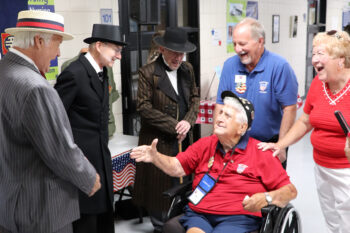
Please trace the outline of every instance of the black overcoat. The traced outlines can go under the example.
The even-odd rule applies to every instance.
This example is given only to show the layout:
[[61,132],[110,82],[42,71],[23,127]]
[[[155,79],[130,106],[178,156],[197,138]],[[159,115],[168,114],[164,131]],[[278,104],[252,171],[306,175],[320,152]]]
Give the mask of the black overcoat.
[[94,196],[90,197],[80,191],[79,195],[80,213],[91,214],[95,214],[110,211],[113,205],[113,185],[111,161],[111,156],[108,147],[108,128],[109,106],[108,79],[106,75],[107,71],[104,67],[104,78],[103,82],[100,81],[96,72],[88,60],[81,54],[77,60],[73,62],[59,75],[55,87],[61,98],[68,115],[72,129],[75,143],[80,147],[86,157],[94,166],[101,178],[101,188]]

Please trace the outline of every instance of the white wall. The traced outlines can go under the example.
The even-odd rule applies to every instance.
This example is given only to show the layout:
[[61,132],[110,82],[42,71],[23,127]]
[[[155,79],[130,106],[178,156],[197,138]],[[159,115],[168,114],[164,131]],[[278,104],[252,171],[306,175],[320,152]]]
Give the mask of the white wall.
[[[61,56],[58,60],[59,68],[63,62],[77,55],[82,47],[87,47],[88,45],[83,42],[84,39],[91,36],[92,30],[92,25],[96,23],[101,23],[100,14],[100,9],[108,8],[113,10],[113,25],[119,25],[119,17],[118,0],[55,0],[55,12],[64,16],[65,22],[65,31],[71,33],[76,37],[72,40],[63,42],[61,46]],[[113,105],[113,110],[116,120],[116,132],[120,133],[123,131],[122,122],[122,108],[121,97]],[[113,68],[116,87],[121,96],[121,85],[120,62],[116,61]]]

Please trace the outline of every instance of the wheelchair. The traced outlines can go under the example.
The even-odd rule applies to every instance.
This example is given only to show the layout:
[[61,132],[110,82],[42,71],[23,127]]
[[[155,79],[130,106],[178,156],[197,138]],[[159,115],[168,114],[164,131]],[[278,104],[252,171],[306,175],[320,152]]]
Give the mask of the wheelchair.
[[[254,233],[301,233],[301,222],[300,217],[296,209],[289,203],[286,207],[282,208],[274,205],[270,205],[265,207],[261,209],[262,217],[262,225],[259,231],[251,232]],[[187,196],[191,193],[192,189],[192,182],[190,181],[175,187],[164,192],[163,195],[168,198],[172,199],[171,205],[169,210],[167,214],[168,220],[165,224],[163,228],[163,233],[185,233],[185,230],[182,226],[179,221],[178,221],[182,214],[182,210],[187,203]]]

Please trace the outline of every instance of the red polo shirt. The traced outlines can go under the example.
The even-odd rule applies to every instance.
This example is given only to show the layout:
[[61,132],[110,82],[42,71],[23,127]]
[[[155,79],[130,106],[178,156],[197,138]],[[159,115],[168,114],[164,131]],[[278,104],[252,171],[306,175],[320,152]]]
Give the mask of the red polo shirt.
[[251,213],[243,209],[242,202],[246,195],[252,196],[253,194],[278,189],[290,183],[289,177],[282,167],[278,158],[273,157],[271,151],[264,151],[258,150],[257,146],[258,140],[250,138],[247,143],[239,143],[234,153],[230,159],[232,150],[225,153],[222,148],[216,135],[212,135],[201,139],[188,148],[185,152],[179,153],[176,157],[180,162],[184,170],[187,175],[194,173],[195,175],[192,188],[195,189],[205,173],[208,171],[208,162],[210,157],[214,156],[214,162],[209,174],[216,179],[224,167],[224,163],[228,162],[228,164],[220,177],[219,181],[215,186],[202,200],[199,204],[195,206],[190,202],[189,205],[192,210],[201,213],[223,215],[233,215],[246,214],[250,215],[261,216],[260,212]]

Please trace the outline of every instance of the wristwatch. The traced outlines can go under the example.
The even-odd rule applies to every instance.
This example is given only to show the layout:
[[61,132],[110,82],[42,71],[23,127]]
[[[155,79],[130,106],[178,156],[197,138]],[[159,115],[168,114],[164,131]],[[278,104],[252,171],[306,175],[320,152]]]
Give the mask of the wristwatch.
[[272,198],[268,193],[268,192],[263,193],[265,194],[265,198],[269,206],[270,205],[272,204]]

